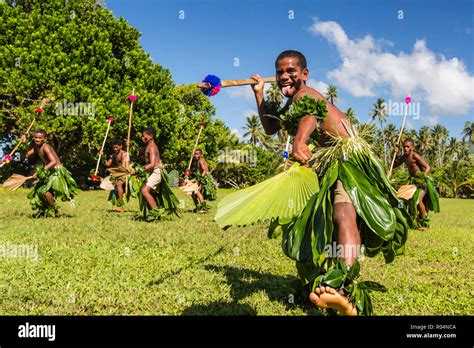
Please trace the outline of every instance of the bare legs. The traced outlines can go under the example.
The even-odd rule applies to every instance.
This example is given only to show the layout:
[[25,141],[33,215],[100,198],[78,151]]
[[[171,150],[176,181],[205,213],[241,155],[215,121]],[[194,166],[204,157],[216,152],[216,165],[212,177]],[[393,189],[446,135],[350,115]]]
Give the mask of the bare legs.
[[157,205],[151,193],[151,188],[145,185],[141,188],[141,192],[145,198],[150,208],[150,210],[154,210],[157,206]]
[[[360,248],[360,236],[356,222],[356,213],[354,208],[351,203],[338,203],[334,205],[333,218],[339,244],[343,246],[344,254],[343,253],[344,260],[347,265],[352,266],[357,259],[358,251]],[[320,308],[326,309],[333,308],[343,315],[357,315],[357,310],[343,294],[328,286],[317,287],[314,292],[310,294],[310,301]]]

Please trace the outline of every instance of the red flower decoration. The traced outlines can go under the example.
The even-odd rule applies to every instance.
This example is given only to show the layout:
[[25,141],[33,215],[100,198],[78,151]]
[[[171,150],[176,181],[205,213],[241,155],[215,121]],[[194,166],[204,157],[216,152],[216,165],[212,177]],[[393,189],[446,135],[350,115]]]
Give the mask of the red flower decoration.
[[92,175],[91,178],[93,181],[98,181],[99,177],[98,175]]
[[35,109],[36,114],[37,113],[41,113],[43,111],[41,107],[39,107]]
[[3,158],[2,162],[8,164],[13,159],[11,155],[5,155]]
[[406,104],[412,103],[411,102],[412,100],[410,96],[407,96],[405,99]]
[[128,98],[131,102],[135,102],[137,98],[135,95],[129,95]]
[[115,122],[114,121],[114,117],[113,116],[108,118],[107,117],[107,121],[111,123]]
[[205,126],[205,122],[199,122],[199,126],[204,127]]

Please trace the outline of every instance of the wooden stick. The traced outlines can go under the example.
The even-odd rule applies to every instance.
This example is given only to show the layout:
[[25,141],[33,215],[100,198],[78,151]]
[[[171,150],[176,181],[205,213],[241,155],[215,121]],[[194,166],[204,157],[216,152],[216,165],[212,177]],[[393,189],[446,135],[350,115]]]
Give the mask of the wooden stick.
[[[241,80],[221,80],[221,88],[236,86],[250,85],[254,85],[257,84],[257,81],[253,79],[245,79]],[[212,87],[210,83],[202,82],[197,86],[200,88],[206,88],[208,89]],[[266,83],[275,82],[277,78],[273,77],[270,77],[272,78],[262,78],[262,80]]]
[[[28,127],[25,133],[27,136],[30,131],[36,120],[36,111],[32,121]],[[18,143],[10,153],[9,156],[14,156],[12,155],[16,152],[23,142],[21,139],[20,140]],[[48,98],[43,98],[41,103],[40,108],[43,109],[46,103],[47,99]],[[0,164],[0,168],[2,168],[6,163],[4,162]]]
[[[400,142],[402,136],[405,123],[407,117],[408,109],[408,104],[409,106],[408,102],[406,105],[404,117],[400,131],[397,141],[396,146],[397,144],[397,147]],[[393,168],[397,154],[396,152],[395,152],[392,159],[390,168],[388,174],[387,172],[387,177],[390,178]]]
[[[257,81],[253,79],[245,79],[241,80],[222,80],[221,83],[221,87],[241,86],[244,85],[253,85],[257,84]],[[276,78],[275,77],[271,77],[269,78],[263,78],[261,79],[265,82],[264,83],[276,82]]]
[[[129,113],[128,136],[127,134],[127,167],[130,161],[130,140],[131,134],[132,120],[133,106],[134,102],[132,101],[131,101]],[[134,88],[132,91],[132,95],[136,95],[134,93]]]
[[[128,135],[127,136],[127,157],[126,161],[127,167],[128,168],[130,164],[130,140],[131,134],[132,120],[133,106],[134,102],[132,101],[131,100],[129,115]],[[128,175],[126,178],[126,187],[125,185],[126,192],[124,193],[128,194]],[[135,95],[134,90],[133,88],[132,93],[132,95]]]
[[99,155],[96,166],[94,176],[97,176],[98,170],[100,164],[100,160],[102,155],[101,155],[104,149],[106,141],[111,125],[112,121],[110,120],[108,123],[108,124],[105,136],[102,144],[101,149],[99,153]]
[[202,125],[201,124],[200,129],[195,143],[194,148],[192,152],[188,167],[187,166],[187,170],[190,170],[191,166],[194,153],[194,152],[196,149],[201,133],[202,130],[204,126]]

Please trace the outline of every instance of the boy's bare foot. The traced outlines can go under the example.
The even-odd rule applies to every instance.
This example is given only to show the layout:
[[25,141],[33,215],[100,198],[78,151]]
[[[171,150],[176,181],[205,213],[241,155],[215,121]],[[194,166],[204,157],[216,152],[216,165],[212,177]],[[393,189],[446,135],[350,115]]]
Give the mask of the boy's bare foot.
[[333,288],[326,286],[316,287],[309,297],[310,301],[318,307],[324,309],[331,308],[336,310],[339,314],[349,316],[357,316],[357,310],[347,298]]
[[206,210],[202,209],[203,210],[200,210],[196,213],[201,214],[207,213],[206,212]]
[[114,207],[113,211],[116,212],[124,212],[124,208],[120,207]]

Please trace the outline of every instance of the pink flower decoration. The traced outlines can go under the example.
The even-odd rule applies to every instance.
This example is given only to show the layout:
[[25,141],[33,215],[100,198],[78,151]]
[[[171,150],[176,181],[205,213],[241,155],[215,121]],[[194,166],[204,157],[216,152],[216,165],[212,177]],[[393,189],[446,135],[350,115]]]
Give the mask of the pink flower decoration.
[[407,104],[411,103],[412,99],[410,96],[407,96],[405,99],[406,104]]
[[40,107],[39,107],[35,109],[36,114],[37,113],[41,113],[42,112],[42,108]]
[[13,159],[11,155],[5,155],[2,161],[7,164]]
[[108,119],[107,117],[107,121],[110,123],[113,123],[114,121],[114,117],[110,117]]
[[137,98],[135,95],[129,95],[128,98],[131,102],[135,102]]

